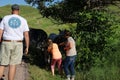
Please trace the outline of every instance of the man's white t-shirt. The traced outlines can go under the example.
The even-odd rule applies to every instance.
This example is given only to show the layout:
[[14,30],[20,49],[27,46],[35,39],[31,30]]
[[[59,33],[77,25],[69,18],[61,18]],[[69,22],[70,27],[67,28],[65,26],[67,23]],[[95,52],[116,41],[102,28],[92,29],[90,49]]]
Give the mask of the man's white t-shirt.
[[76,45],[74,40],[71,36],[70,38],[69,36],[67,44],[66,45],[66,46],[70,44],[72,45],[71,49],[67,50],[66,51],[66,56],[72,56],[77,55],[76,49]]
[[10,15],[8,15],[4,17],[0,24],[0,29],[4,30],[3,36],[3,40],[23,40],[24,37],[23,34],[25,31],[29,31],[29,29],[26,19],[25,19],[22,17],[18,15],[14,14]]

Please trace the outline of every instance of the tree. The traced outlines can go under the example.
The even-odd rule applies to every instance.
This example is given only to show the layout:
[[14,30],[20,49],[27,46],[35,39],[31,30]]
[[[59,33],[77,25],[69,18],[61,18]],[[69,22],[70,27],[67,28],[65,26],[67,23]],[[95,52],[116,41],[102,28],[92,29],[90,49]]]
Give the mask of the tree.
[[[52,4],[53,1],[54,3],[54,0],[24,0],[30,4],[34,5],[38,5],[38,8],[40,12],[43,16],[48,18],[51,17],[59,22],[64,23],[77,23],[77,27],[73,29],[71,29],[74,37],[77,42],[77,46],[78,56],[76,65],[77,69],[84,70],[84,71],[89,70],[93,66],[103,65],[103,63],[107,58],[108,54],[106,57],[105,51],[106,47],[110,47],[106,45],[108,45],[108,39],[113,35],[114,35],[113,31],[111,30],[115,28],[114,26],[113,28],[114,23],[113,18],[105,12],[104,7],[110,4],[114,4],[115,2],[120,0],[63,0],[57,3]],[[49,5],[44,4],[49,1]],[[80,63],[82,64],[79,64]]]
[[107,4],[112,4],[116,1],[118,0],[60,0],[60,1],[53,4],[53,2],[57,1],[55,0],[24,0],[29,4],[30,4],[34,6],[35,5],[37,5],[37,7],[42,15],[45,17],[51,17],[56,20],[61,21],[65,23],[72,23],[77,21],[75,20],[79,17],[76,17],[80,14],[78,13],[81,12],[85,10],[97,9],[98,10],[102,8],[104,6],[109,5]]

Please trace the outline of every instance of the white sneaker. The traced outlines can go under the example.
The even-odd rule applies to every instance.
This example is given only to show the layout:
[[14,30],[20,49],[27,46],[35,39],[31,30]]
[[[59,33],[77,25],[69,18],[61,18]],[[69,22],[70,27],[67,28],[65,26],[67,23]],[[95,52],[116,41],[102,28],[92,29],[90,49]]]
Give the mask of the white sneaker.
[[70,80],[70,75],[65,76],[68,78],[65,80]]
[[66,80],[70,80],[70,78],[66,78],[68,79],[64,79]]
[[71,80],[75,80],[75,75],[72,75],[71,78]]
[[71,80],[75,80],[73,76],[71,79]]

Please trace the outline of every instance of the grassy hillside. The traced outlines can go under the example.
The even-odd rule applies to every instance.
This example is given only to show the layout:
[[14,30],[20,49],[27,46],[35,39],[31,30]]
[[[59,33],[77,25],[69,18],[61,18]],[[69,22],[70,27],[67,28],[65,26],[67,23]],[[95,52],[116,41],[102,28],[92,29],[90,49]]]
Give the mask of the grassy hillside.
[[[44,18],[42,17],[37,9],[30,6],[25,6],[21,5],[20,8],[20,15],[26,18],[30,27],[33,28],[42,29],[49,34],[50,33],[58,33],[58,29],[64,29],[69,27],[70,25],[71,24],[67,24],[69,25],[65,24],[61,25],[63,24],[60,25],[56,23],[54,23],[56,22],[50,19]],[[6,15],[11,14],[11,9],[10,5],[5,6],[1,7],[0,8],[0,17],[4,17]]]
[[[45,31],[49,34],[50,33],[58,33],[58,29],[62,29],[72,27],[76,26],[75,25],[69,24],[60,25],[53,22],[56,22],[46,18],[44,18],[40,15],[38,10],[32,7],[28,6],[21,6],[21,10],[20,12],[21,16],[25,17],[27,19],[28,23],[31,28],[43,29]],[[88,73],[83,73],[85,72],[81,73],[83,72],[76,73],[76,79],[74,80],[120,80],[119,73],[118,71],[117,73],[115,72],[120,70],[119,69],[115,67],[109,68],[108,67],[104,69],[100,68],[93,67]],[[41,69],[40,67],[33,65],[29,65],[29,67],[30,79],[28,80],[65,80],[64,76],[62,77],[58,74],[57,74],[53,77],[51,74],[50,70]],[[109,13],[115,15],[117,19],[120,19],[119,15],[120,11],[120,8],[116,6],[112,5],[111,5],[106,9],[109,10]],[[2,17],[8,14],[10,14],[10,5],[6,5],[8,6],[0,7],[0,17]],[[120,27],[116,29],[116,34],[118,35],[120,32]]]
[[[60,24],[54,23],[56,22],[50,19],[44,18],[40,15],[38,10],[32,7],[28,6],[22,6],[24,5],[20,6],[20,15],[27,19],[30,29],[31,28],[43,29],[46,33],[47,31],[47,34],[54,33],[58,33],[58,29],[65,29],[70,27],[68,26],[73,27],[75,26],[75,24]],[[53,77],[50,70],[46,70],[42,69],[37,66],[33,65],[29,65],[29,67],[30,79],[28,80],[64,80],[64,78],[60,78],[62,77],[58,74]],[[11,6],[9,5],[1,7],[0,8],[0,17],[5,17],[3,16],[7,15],[11,14]]]

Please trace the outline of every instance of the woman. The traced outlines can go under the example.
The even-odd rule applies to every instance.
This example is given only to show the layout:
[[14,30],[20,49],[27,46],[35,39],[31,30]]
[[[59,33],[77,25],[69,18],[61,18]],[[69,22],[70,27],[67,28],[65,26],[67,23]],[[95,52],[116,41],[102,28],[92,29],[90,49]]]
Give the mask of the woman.
[[61,52],[60,52],[57,44],[52,42],[52,40],[50,39],[48,39],[48,52],[52,54],[51,70],[53,76],[56,74],[54,73],[55,71],[54,72],[55,68],[56,62],[58,67],[59,73],[61,73],[61,71],[62,57]]

